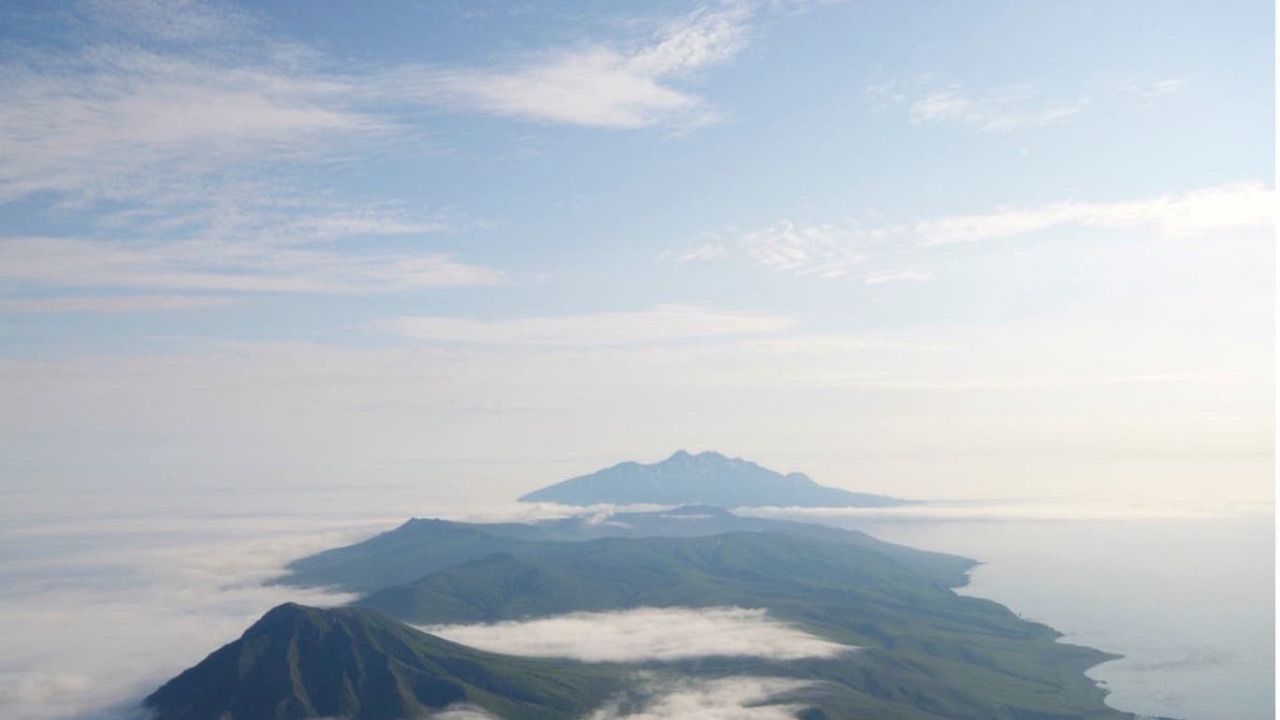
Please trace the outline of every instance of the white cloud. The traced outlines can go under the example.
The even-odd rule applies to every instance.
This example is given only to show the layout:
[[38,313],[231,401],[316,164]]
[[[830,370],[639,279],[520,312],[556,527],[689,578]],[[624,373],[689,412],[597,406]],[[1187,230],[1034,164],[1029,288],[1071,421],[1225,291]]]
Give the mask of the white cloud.
[[1167,78],[1150,81],[1103,79],[1093,81],[1075,93],[1054,93],[1030,84],[1020,85],[970,93],[957,85],[943,87],[931,86],[927,80],[911,83],[892,81],[868,86],[865,94],[876,109],[905,106],[907,118],[913,125],[948,124],[965,126],[986,132],[1004,132],[1056,124],[1079,116],[1093,108],[1111,108],[1125,104],[1142,103],[1177,92],[1187,83],[1183,78]]
[[838,656],[856,649],[819,638],[768,617],[764,610],[729,607],[693,608],[672,607],[589,613],[576,613],[538,619],[481,625],[428,626],[423,631],[466,645],[502,654],[569,658],[590,662],[671,661],[710,656],[762,657],[783,660]]
[[[368,535],[369,518],[319,518],[312,506],[302,512],[263,513],[255,517],[186,508],[163,513],[154,505],[140,511],[136,496],[112,492],[53,513],[17,514],[25,498],[6,494],[7,510],[0,539],[9,550],[0,562],[4,585],[0,592],[0,633],[6,640],[4,664],[0,671],[0,706],[10,720],[47,720],[51,718],[143,718],[136,705],[144,695],[224,643],[232,641],[270,607],[287,600],[324,605],[349,601],[353,596],[262,585],[263,580],[277,575],[286,560]],[[149,493],[147,503],[164,501]]]
[[90,46],[71,56],[35,55],[0,66],[0,75],[6,78],[6,102],[0,105],[0,200],[50,191],[88,200],[135,198],[193,185],[233,165],[250,166],[271,160],[323,158],[333,152],[338,137],[371,134],[385,127],[383,122],[351,106],[351,81],[293,70],[267,58],[250,65],[234,55],[224,58],[161,53],[128,46]]
[[900,271],[888,271],[874,272],[864,277],[863,282],[869,285],[875,285],[899,282],[927,282],[936,278],[933,272],[902,270]]
[[1022,208],[949,216],[911,222],[893,222],[876,224],[800,224],[787,220],[754,230],[732,232],[736,240],[665,253],[663,257],[682,261],[730,258],[731,247],[763,268],[800,276],[832,279],[853,278],[867,285],[932,282],[938,275],[933,271],[916,267],[929,261],[927,247],[1034,235],[1057,228],[1104,230],[1151,228],[1168,239],[1204,236],[1226,230],[1267,227],[1275,221],[1275,191],[1258,181],[1207,187],[1131,200],[1099,201],[1063,201]]
[[845,519],[912,519],[946,521],[1009,520],[1183,520],[1233,516],[1258,510],[1239,503],[1223,503],[1216,506],[1201,501],[1181,504],[1165,499],[1155,502],[1120,501],[1110,498],[1091,502],[1061,499],[1050,502],[1012,501],[952,502],[945,501],[889,508],[742,507],[734,509],[735,514],[754,517],[820,522],[838,522]]
[[924,282],[934,278],[931,272],[902,268],[902,249],[894,243],[899,239],[897,228],[872,228],[826,224],[800,224],[783,220],[775,225],[739,233],[737,243],[748,257],[765,269],[797,275],[829,279],[852,278],[870,286],[894,282]]
[[660,258],[666,260],[672,260],[683,263],[708,261],[728,257],[729,251],[724,245],[715,243],[705,243],[699,246],[679,251],[668,250],[660,254]]
[[461,507],[432,507],[432,517],[459,521],[492,523],[507,522],[534,523],[577,517],[586,518],[592,525],[607,522],[609,518],[618,513],[643,512],[654,512],[671,509],[675,506],[644,504],[618,505],[603,503],[581,506],[570,506],[553,503],[499,502],[479,506],[472,504]]
[[763,677],[732,677],[712,680],[667,680],[651,679],[644,683],[642,691],[650,696],[635,707],[623,707],[622,703],[610,703],[589,716],[589,720],[792,720],[804,704],[778,703],[778,697],[812,687],[812,683],[791,679]]
[[770,269],[824,277],[841,277],[849,274],[853,268],[865,260],[865,255],[857,250],[835,227],[828,225],[798,226],[788,220],[777,225],[745,233],[741,241],[747,252],[756,262]]
[[311,48],[275,42],[262,35],[255,19],[222,5],[184,0],[89,0],[69,14],[91,27],[127,34],[134,42],[87,41],[79,50],[59,52],[33,49],[11,54],[0,66],[7,94],[0,108],[0,201],[49,192],[77,201],[142,198],[226,180],[224,173],[268,172],[273,163],[313,162],[344,158],[356,147],[366,154],[390,139],[411,139],[415,147],[422,147],[421,120],[405,107],[440,106],[553,122],[612,127],[639,127],[661,122],[698,123],[713,117],[703,101],[670,85],[691,72],[728,59],[743,47],[751,6],[740,3],[703,7],[667,25],[647,41],[551,50],[496,68],[450,68],[411,66],[363,69],[325,67],[323,55]]
[[236,303],[237,299],[225,296],[169,295],[77,296],[31,298],[14,300],[0,300],[0,313],[10,314],[63,313],[90,313],[95,314],[141,312],[170,312],[196,310],[227,306]]
[[410,316],[387,319],[378,323],[380,327],[403,336],[441,342],[487,345],[598,346],[661,343],[692,339],[774,333],[788,328],[793,322],[788,318],[776,315],[722,312],[694,306],[674,305],[659,305],[643,311],[610,312],[491,321],[442,316]]
[[438,712],[433,713],[430,717],[436,720],[498,720],[497,717],[478,707],[470,705],[459,704],[449,706]]
[[57,19],[84,30],[85,41],[73,49],[18,47],[0,62],[7,97],[0,105],[0,202],[37,198],[38,204],[86,214],[90,227],[71,237],[11,237],[0,240],[0,277],[47,286],[269,292],[348,293],[484,285],[500,282],[504,274],[428,249],[382,252],[366,247],[352,253],[337,245],[356,239],[424,236],[446,228],[442,220],[383,203],[342,201],[296,187],[288,170],[412,147],[420,153],[427,146],[421,109],[424,104],[559,122],[620,127],[705,121],[711,114],[701,100],[672,86],[693,72],[729,58],[742,47],[751,10],[747,3],[709,5],[668,23],[646,39],[550,50],[493,68],[355,67],[331,63],[315,48],[272,40],[255,17],[226,5],[185,0],[85,0]]
[[485,69],[465,68],[401,68],[387,76],[386,83],[399,95],[422,103],[542,121],[615,128],[635,128],[661,123],[698,124],[714,117],[701,99],[674,88],[669,82],[688,73],[732,57],[743,46],[749,10],[744,2],[713,8],[701,8],[665,28],[650,42],[627,48],[600,45],[544,53],[515,66]]
[[411,289],[494,285],[504,278],[498,271],[457,261],[447,254],[343,252],[246,243],[196,242],[119,242],[47,237],[0,238],[0,277],[9,281],[63,287],[113,287],[170,290],[208,290],[250,292],[365,293]]
[[1029,126],[1049,125],[1080,114],[1091,104],[1089,98],[1081,97],[1058,103],[1037,103],[1020,93],[1006,94],[976,98],[966,97],[956,88],[931,93],[913,103],[908,111],[911,122],[919,124],[949,122],[973,126],[986,131],[1007,131]]
[[1148,226],[1170,236],[1197,235],[1235,227],[1261,227],[1274,222],[1276,200],[1273,190],[1259,182],[1197,189],[1181,193],[1127,201],[1079,202],[1060,202],[1023,209],[1000,210],[988,213],[946,217],[919,223],[914,228],[915,235],[928,245],[971,242],[1030,234],[1061,226],[1101,229]]

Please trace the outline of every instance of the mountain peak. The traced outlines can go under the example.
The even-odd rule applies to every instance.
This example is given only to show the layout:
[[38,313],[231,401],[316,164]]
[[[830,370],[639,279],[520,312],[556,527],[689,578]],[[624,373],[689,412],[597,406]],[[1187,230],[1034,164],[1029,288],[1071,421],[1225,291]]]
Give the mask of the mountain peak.
[[614,504],[709,505],[725,508],[748,506],[883,506],[903,504],[901,500],[818,485],[803,473],[793,472],[785,475],[741,458],[731,458],[714,451],[704,451],[694,454],[680,448],[666,459],[655,463],[624,462],[590,474],[573,478],[523,496],[519,500],[527,502],[552,502],[571,505]]
[[[283,720],[323,717],[343,717],[357,720],[429,716],[453,704],[477,705],[506,717],[556,718],[579,715],[615,688],[616,682],[574,665],[490,655],[413,630],[376,611],[353,608],[324,609],[286,603],[269,610],[238,638],[153,692],[144,702],[158,720],[253,720],[268,716]],[[474,668],[488,664],[493,669],[479,674]]]

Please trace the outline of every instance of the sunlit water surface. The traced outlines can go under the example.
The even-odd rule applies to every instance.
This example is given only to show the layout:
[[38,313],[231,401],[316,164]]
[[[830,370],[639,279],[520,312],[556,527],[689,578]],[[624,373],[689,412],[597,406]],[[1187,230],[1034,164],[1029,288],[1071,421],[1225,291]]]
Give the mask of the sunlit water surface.
[[1274,520],[1270,514],[1254,513],[1225,517],[1096,519],[838,520],[833,523],[856,526],[889,541],[968,556],[984,562],[971,575],[971,584],[960,592],[999,601],[1025,617],[1047,623],[1065,634],[1064,641],[1100,648],[1126,657],[1097,666],[1088,673],[1110,690],[1108,704],[1135,713],[1192,720],[1269,720],[1274,717]]

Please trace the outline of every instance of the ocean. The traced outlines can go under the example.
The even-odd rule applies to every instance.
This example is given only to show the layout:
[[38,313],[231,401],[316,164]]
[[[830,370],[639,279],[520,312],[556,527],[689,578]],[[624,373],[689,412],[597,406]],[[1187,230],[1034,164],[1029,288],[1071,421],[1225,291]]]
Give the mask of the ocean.
[[1026,618],[1044,622],[1064,633],[1062,641],[1090,646],[1125,656],[1093,668],[1088,674],[1109,689],[1108,704],[1141,715],[1189,720],[1270,720],[1275,717],[1274,518],[1269,512],[1220,516],[1101,519],[968,519],[962,520],[860,519],[827,522],[860,528],[882,539],[922,548],[965,555],[980,561],[963,593],[998,601]]

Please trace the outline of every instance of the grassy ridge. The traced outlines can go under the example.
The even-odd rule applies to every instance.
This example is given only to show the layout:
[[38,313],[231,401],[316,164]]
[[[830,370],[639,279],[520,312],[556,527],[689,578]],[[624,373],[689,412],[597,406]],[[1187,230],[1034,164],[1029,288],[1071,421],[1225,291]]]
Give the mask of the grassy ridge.
[[[407,621],[423,624],[489,622],[581,611],[643,607],[732,605],[767,608],[771,614],[828,639],[867,648],[846,658],[782,663],[753,663],[754,671],[821,681],[826,689],[817,706],[834,717],[969,718],[1128,718],[1102,704],[1103,692],[1082,674],[1084,669],[1111,657],[1095,650],[1054,642],[1059,635],[1046,625],[1024,621],[997,603],[956,595],[939,579],[870,549],[793,536],[764,533],[731,533],[719,536],[682,538],[608,538],[578,543],[532,543],[427,575],[412,584],[378,591],[359,602]],[[699,674],[715,674],[715,663],[696,665]]]

